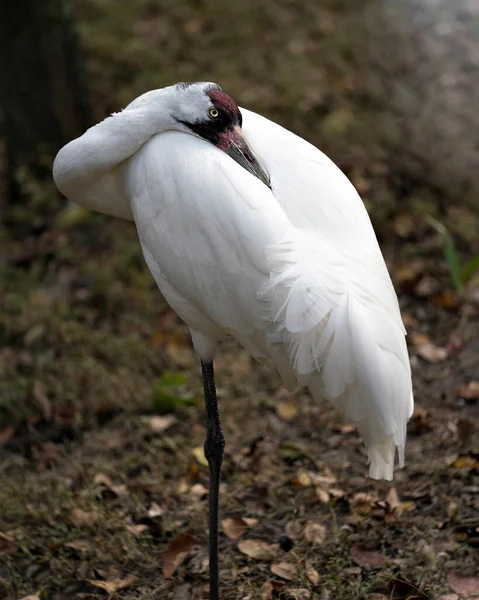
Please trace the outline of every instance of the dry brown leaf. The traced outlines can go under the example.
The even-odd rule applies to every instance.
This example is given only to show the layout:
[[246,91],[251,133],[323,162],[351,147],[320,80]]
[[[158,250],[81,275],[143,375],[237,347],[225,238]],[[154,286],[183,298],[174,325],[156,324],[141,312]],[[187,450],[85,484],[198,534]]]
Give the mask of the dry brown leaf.
[[276,557],[278,550],[278,544],[270,544],[263,540],[257,539],[247,539],[239,542],[237,546],[239,551],[252,558],[259,560],[272,560]]
[[202,497],[206,496],[208,494],[208,490],[207,489],[204,485],[200,483],[196,483],[191,487],[190,491],[192,494],[197,496],[201,498]]
[[13,437],[14,433],[14,428],[10,425],[0,429],[0,446],[6,443],[7,442]]
[[479,462],[471,456],[460,456],[453,462],[452,466],[457,469],[462,470],[468,471],[473,470],[479,470]]
[[165,415],[163,416],[153,416],[150,420],[150,426],[152,430],[156,433],[160,433],[164,431],[177,422],[177,418],[173,415]]
[[394,510],[395,514],[399,515],[405,512],[411,512],[415,510],[416,508],[416,504],[414,501],[408,500],[409,501],[404,501],[399,504]]
[[130,587],[136,583],[138,579],[135,575],[131,574],[123,579],[119,578],[114,579],[105,581],[99,580],[87,580],[90,584],[94,586],[105,590],[107,593],[112,594],[120,590]]
[[177,586],[175,590],[173,595],[172,600],[190,600],[191,596],[191,585],[186,583],[187,584],[182,584]]
[[332,496],[334,498],[341,498],[345,496],[346,494],[346,492],[345,491],[338,488],[331,488],[328,490],[331,497]]
[[432,295],[431,299],[433,303],[443,308],[448,309],[455,309],[459,307],[462,303],[463,299],[458,293],[453,290],[449,288],[445,288]]
[[355,545],[351,547],[349,554],[354,563],[361,567],[368,569],[373,569],[382,566],[385,562],[383,555],[379,552],[375,551],[363,550],[359,545]]
[[194,545],[193,532],[191,528],[182,533],[170,542],[167,552],[165,554],[163,564],[163,577],[166,579],[172,577],[176,570],[186,559],[193,549]]
[[319,574],[316,570],[312,565],[310,561],[307,560],[305,564],[305,569],[306,575],[311,584],[315,585],[315,586],[319,584]]
[[472,399],[479,398],[479,381],[471,381],[466,384],[460,384],[456,389],[456,398]]
[[400,505],[400,502],[399,497],[397,491],[395,487],[391,487],[387,495],[385,500],[388,506],[389,510],[393,510]]
[[152,503],[149,508],[147,513],[148,517],[153,518],[155,518],[163,515],[164,513],[164,509],[157,504],[156,502],[152,502]]
[[229,518],[222,520],[221,524],[224,532],[229,539],[237,539],[242,536],[245,532],[247,528],[247,524],[243,518],[238,516]]
[[202,465],[206,467],[208,467],[208,462],[204,454],[204,448],[202,444],[201,446],[195,447],[192,451],[193,454],[198,462]]
[[38,403],[41,409],[44,420],[50,421],[53,413],[51,404],[47,396],[44,388],[40,381],[36,380],[33,386],[33,395],[35,399]]
[[393,276],[397,289],[402,292],[413,292],[416,286],[423,276],[424,272],[424,263],[419,260],[414,261],[410,261],[404,264],[398,265],[393,269]]
[[300,539],[303,535],[305,523],[304,519],[298,519],[291,521],[286,524],[285,531],[288,536],[294,540]]
[[69,517],[73,524],[81,527],[84,526],[90,526],[97,522],[100,517],[99,513],[96,511],[87,512],[80,508],[74,508],[71,512]]
[[312,520],[307,522],[304,531],[304,535],[307,540],[315,545],[319,545],[323,543],[326,537],[327,530],[325,526]]
[[145,524],[130,524],[132,525],[127,525],[127,530],[131,533],[136,537],[140,537],[147,529],[148,531],[148,526]]
[[259,521],[256,518],[242,517],[242,519],[246,524],[249,527],[253,527],[257,525]]
[[330,498],[328,491],[323,488],[318,486],[315,491],[316,492],[316,496],[320,502],[326,504],[329,502]]
[[404,213],[397,215],[394,219],[394,230],[399,236],[404,238],[407,237],[413,233],[416,227],[414,221],[410,215]]
[[283,421],[287,422],[291,422],[296,418],[297,414],[297,407],[292,396],[290,396],[286,399],[282,399],[277,402],[275,406],[276,413]]
[[16,546],[14,543],[14,539],[12,535],[5,533],[0,532],[0,555],[5,555],[10,554],[16,551]]
[[312,479],[309,473],[304,469],[299,469],[294,477],[291,478],[291,484],[296,487],[308,487],[312,485]]
[[75,550],[85,552],[89,552],[93,550],[93,546],[92,543],[87,540],[75,540],[77,541],[68,542],[63,545],[66,547],[71,548]]
[[279,563],[271,564],[270,569],[272,573],[288,581],[292,581],[292,580],[297,578],[296,567],[290,563],[283,562]]
[[286,590],[281,594],[286,598],[290,600],[309,600],[311,597],[311,592],[305,588],[294,588]]
[[94,483],[102,485],[117,496],[125,496],[128,492],[126,485],[122,484],[114,484],[109,476],[103,473],[97,473],[94,477]]
[[448,584],[453,591],[457,593],[466,598],[470,598],[472,600],[476,598],[476,594],[479,594],[479,577],[461,577],[454,573],[450,573],[447,578]]
[[273,598],[273,593],[274,589],[272,584],[271,581],[266,581],[263,585],[261,591],[262,596],[262,600],[272,600]]
[[367,493],[359,492],[352,497],[351,504],[351,508],[354,513],[361,515],[366,515],[370,513],[376,500],[372,495]]
[[417,354],[428,362],[433,363],[439,362],[445,360],[448,355],[448,351],[446,348],[437,346],[432,343],[428,336],[422,333],[412,333],[411,338]]

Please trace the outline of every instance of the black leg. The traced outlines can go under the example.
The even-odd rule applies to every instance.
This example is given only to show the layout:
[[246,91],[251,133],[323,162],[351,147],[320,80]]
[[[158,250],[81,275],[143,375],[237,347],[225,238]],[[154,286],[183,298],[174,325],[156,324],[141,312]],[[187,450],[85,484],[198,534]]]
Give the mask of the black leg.
[[209,465],[209,565],[210,587],[210,600],[219,600],[218,538],[219,518],[219,488],[221,467],[224,453],[225,441],[220,421],[214,376],[213,361],[201,361],[207,421],[207,435],[204,447],[205,455]]

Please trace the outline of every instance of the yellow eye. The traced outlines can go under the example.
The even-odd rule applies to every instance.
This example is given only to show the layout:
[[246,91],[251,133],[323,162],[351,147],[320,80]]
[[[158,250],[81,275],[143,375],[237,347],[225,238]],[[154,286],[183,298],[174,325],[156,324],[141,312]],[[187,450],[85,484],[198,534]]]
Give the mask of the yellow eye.
[[210,117],[214,119],[215,119],[219,117],[219,113],[218,109],[214,108],[210,108],[208,112]]

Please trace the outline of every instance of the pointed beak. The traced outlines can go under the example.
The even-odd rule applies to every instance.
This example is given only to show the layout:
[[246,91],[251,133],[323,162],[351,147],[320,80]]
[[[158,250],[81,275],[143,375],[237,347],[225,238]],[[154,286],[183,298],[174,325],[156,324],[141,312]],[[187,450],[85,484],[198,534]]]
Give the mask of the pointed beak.
[[241,128],[237,125],[229,130],[222,141],[221,148],[233,159],[250,173],[255,176],[271,189],[271,182],[269,174],[261,163],[246,139]]

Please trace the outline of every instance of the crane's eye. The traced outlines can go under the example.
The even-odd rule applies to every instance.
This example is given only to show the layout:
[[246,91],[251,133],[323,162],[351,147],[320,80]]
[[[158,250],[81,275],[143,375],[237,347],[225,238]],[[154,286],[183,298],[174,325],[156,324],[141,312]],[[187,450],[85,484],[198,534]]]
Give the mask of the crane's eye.
[[219,117],[219,113],[218,109],[213,107],[214,108],[210,108],[208,112],[210,117],[214,119],[218,118]]

